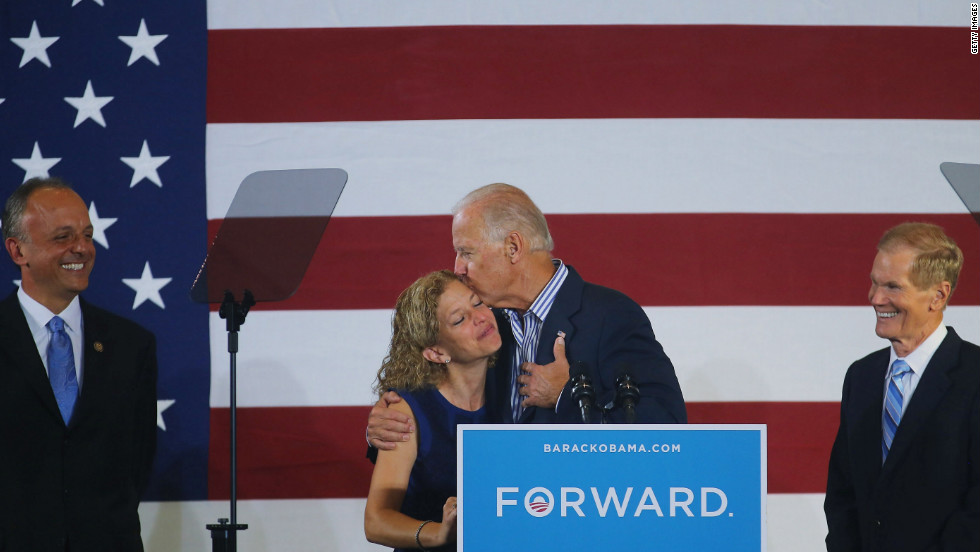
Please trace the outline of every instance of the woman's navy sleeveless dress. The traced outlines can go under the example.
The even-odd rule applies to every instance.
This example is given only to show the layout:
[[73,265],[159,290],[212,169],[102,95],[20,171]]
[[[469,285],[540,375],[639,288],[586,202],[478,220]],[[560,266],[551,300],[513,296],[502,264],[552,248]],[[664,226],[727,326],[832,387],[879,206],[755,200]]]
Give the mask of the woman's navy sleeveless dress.
[[[467,411],[454,406],[435,388],[414,391],[397,390],[398,394],[408,403],[415,417],[419,444],[417,457],[412,469],[401,512],[419,520],[441,521],[443,506],[448,498],[456,495],[456,427],[460,424],[487,423],[486,406],[476,411]],[[454,544],[430,550],[446,551],[457,549]]]

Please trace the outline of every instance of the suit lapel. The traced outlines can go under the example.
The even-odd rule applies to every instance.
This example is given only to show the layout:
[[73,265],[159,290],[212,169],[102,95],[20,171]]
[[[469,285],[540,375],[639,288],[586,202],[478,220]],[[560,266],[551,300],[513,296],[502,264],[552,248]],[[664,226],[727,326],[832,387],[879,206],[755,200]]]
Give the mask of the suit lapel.
[[861,481],[873,482],[877,480],[882,470],[882,453],[881,449],[882,435],[882,411],[884,396],[884,379],[887,371],[889,358],[889,349],[884,349],[875,354],[864,374],[856,374],[861,378],[860,385],[854,385],[852,391],[856,396],[848,397],[849,404],[857,405],[861,409],[856,417],[857,422],[850,443],[854,450],[853,457],[860,460],[860,469],[864,472]]
[[[541,329],[538,346],[535,353],[535,363],[541,365],[548,364],[554,361],[554,344],[558,330],[566,333],[566,355],[570,355],[569,350],[575,334],[575,328],[571,321],[571,317],[580,310],[582,290],[584,285],[583,280],[572,267],[567,265],[568,273],[557,294],[551,308],[546,317]],[[532,421],[537,413],[538,407],[526,409],[520,419],[520,423],[528,423]]]
[[107,332],[105,322],[93,309],[89,304],[82,300],[81,304],[84,328],[83,345],[83,379],[80,394],[70,424],[73,427],[85,419],[86,414],[94,405],[99,403],[108,383],[105,364],[112,350],[110,337]]
[[582,279],[572,267],[566,265],[568,269],[568,274],[559,291],[545,320],[541,330],[540,338],[535,357],[536,364],[548,364],[554,361],[554,343],[559,331],[566,332],[566,355],[570,355],[568,350],[574,342],[575,326],[570,319],[581,309],[582,293],[584,283]]
[[34,340],[15,292],[0,304],[0,329],[0,356],[8,356],[12,360],[1,364],[9,365],[4,369],[17,370],[51,414],[61,420],[61,415],[52,389]]
[[883,470],[887,470],[901,459],[915,440],[917,433],[921,431],[929,418],[948,391],[951,385],[950,372],[957,364],[961,341],[957,334],[950,328],[947,335],[933,356],[919,382],[897,429],[894,440]]

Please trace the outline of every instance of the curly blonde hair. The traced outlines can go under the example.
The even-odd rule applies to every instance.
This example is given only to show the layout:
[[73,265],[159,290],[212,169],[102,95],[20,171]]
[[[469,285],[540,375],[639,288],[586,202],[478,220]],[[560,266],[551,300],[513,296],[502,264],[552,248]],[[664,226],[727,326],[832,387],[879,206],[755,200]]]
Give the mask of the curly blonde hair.
[[436,344],[440,327],[437,310],[440,298],[450,283],[459,280],[451,270],[441,270],[424,275],[399,294],[392,319],[392,335],[388,353],[378,371],[373,389],[380,395],[390,389],[414,390],[436,386],[448,376],[446,365],[429,361],[422,356],[423,350]]

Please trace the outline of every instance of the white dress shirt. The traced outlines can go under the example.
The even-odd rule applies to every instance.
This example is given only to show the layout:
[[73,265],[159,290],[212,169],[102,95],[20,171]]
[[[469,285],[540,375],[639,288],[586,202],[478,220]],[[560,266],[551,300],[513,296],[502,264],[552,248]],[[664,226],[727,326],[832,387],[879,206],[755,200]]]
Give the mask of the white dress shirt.
[[59,316],[64,322],[64,327],[72,343],[77,381],[80,392],[83,381],[83,323],[79,300],[77,295],[61,313],[53,313],[43,305],[32,298],[21,288],[18,292],[18,298],[37,348],[46,372],[48,372],[47,359],[47,349],[50,338],[50,332],[46,326],[53,316]]
[[[911,368],[910,377],[904,378],[903,401],[902,412],[903,416],[913,394],[931,359],[948,333],[946,326],[941,323],[933,333],[906,357],[902,358]],[[886,372],[884,383],[885,394],[887,397],[887,388],[891,372],[891,367],[899,357],[892,345],[890,352],[889,368]]]

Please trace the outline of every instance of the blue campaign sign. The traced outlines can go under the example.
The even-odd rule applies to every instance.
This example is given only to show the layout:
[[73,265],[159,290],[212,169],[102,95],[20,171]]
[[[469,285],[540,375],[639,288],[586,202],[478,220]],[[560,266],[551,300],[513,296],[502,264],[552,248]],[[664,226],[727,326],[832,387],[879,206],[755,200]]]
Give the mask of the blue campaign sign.
[[765,551],[766,537],[766,429],[764,425],[606,425],[584,426],[552,425],[462,425],[458,427],[457,451],[458,521],[459,549],[468,552],[511,550],[556,550],[564,547],[651,550],[688,550]]

